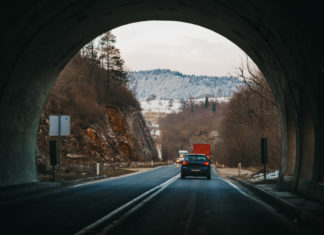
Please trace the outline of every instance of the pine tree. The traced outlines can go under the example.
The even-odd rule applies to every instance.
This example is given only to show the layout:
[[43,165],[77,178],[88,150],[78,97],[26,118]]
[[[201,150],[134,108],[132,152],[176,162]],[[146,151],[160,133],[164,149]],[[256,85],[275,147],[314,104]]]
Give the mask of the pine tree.
[[103,34],[100,38],[99,45],[100,50],[100,54],[99,58],[101,62],[101,66],[107,70],[108,80],[108,86],[109,84],[109,79],[113,79],[118,81],[122,83],[126,83],[127,81],[127,74],[124,69],[124,60],[121,58],[119,49],[118,49],[113,45],[116,41],[116,37],[109,30],[108,32]]
[[180,101],[181,106],[181,110],[185,110],[187,107],[187,102],[182,98]]
[[173,99],[170,99],[169,102],[168,107],[171,108],[173,107],[173,101],[174,103]]
[[204,104],[205,108],[208,108],[209,107],[209,103],[208,96],[206,96],[205,101],[205,106]]
[[194,101],[192,97],[189,98],[190,108],[191,112],[194,112]]
[[83,57],[87,57],[89,60],[89,64],[92,66],[89,66],[90,77],[91,81],[91,85],[93,85],[93,87],[96,83],[95,79],[96,79],[95,71],[97,71],[97,65],[101,64],[100,63],[98,55],[98,51],[96,47],[95,46],[94,41],[92,41],[87,44],[81,49],[81,54],[79,54]]
[[212,111],[215,112],[216,112],[216,103],[214,102],[212,106]]
[[91,63],[98,64],[100,63],[98,56],[98,53],[96,47],[95,49],[94,41],[92,41],[90,42],[83,47],[81,51],[82,56],[84,56],[89,58]]

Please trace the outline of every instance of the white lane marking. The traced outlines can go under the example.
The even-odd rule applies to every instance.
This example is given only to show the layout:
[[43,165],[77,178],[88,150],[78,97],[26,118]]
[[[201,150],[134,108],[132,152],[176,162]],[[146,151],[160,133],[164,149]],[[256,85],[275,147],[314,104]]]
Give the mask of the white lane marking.
[[215,174],[217,175],[216,168],[213,164],[212,167],[212,168]]
[[277,209],[268,204],[263,201],[252,196],[248,194],[243,191],[236,185],[223,178],[219,177],[221,180],[227,183],[233,187],[239,192],[243,195],[256,202],[257,203],[258,203],[267,209],[276,216],[277,216],[282,220],[286,222],[288,221],[286,220],[290,221],[287,217],[282,214],[278,214],[277,211]]
[[[148,172],[159,169],[159,168],[166,167],[166,166],[161,166],[154,168],[150,170],[138,172],[131,173],[119,176],[107,178],[102,179],[98,180],[95,180],[90,182],[82,183],[70,186],[68,187],[72,188],[75,188],[91,184],[103,182],[108,181],[114,180],[127,177],[132,176],[143,173]],[[169,166],[171,165],[166,165]]]
[[229,184],[230,185],[242,194],[247,197],[252,197],[246,193],[236,185],[229,181],[225,179],[220,177],[221,180]]
[[[254,197],[250,195],[245,192],[240,188],[236,185],[229,181],[221,177],[218,178],[227,183],[238,191],[238,192],[252,200],[268,208],[268,209],[275,210],[272,207],[261,200]],[[214,172],[216,173],[215,169],[213,167]]]
[[[234,188],[239,192],[245,196],[251,198],[252,198],[252,197],[240,189],[239,187],[225,179],[219,176],[219,180],[220,179],[225,182],[232,186]],[[214,173],[217,175],[215,168],[213,168]]]
[[[160,192],[173,182],[178,178],[179,178],[179,174],[159,185],[147,191],[120,207],[111,212],[105,216],[86,227],[75,234],[76,235],[86,234],[91,232],[93,230],[100,225],[104,223],[114,216],[122,211],[128,207],[134,204],[149,194],[155,191],[156,190],[158,190],[149,197],[148,198],[144,200],[146,202],[154,197],[151,196],[156,195]],[[138,206],[138,205],[130,209],[132,210]],[[139,205],[145,205],[140,203],[139,203]]]
[[137,210],[143,206],[148,202],[151,200],[160,193],[167,187],[180,177],[180,174],[177,175],[166,182],[164,184],[161,188],[139,203],[132,208],[123,215],[117,220],[107,226],[99,233],[96,234],[107,234],[109,230],[113,229],[115,227],[119,224],[125,219],[132,214]]

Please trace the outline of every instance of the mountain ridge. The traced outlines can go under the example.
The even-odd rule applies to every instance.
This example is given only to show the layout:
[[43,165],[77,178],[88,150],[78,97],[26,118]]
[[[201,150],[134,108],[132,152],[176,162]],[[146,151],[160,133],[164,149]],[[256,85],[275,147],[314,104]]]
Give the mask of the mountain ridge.
[[218,76],[196,75],[189,75],[168,69],[153,69],[151,70],[142,70],[129,72],[129,87],[136,95],[137,99],[142,101],[153,98],[162,100],[165,99],[178,99],[199,98],[207,96],[212,97],[227,97],[232,95],[243,83],[239,78],[232,76]]

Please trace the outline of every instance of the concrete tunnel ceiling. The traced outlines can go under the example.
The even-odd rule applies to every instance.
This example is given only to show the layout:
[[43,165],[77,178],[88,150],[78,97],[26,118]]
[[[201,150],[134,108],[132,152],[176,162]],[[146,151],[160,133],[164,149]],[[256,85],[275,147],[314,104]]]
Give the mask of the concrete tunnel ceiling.
[[214,31],[226,37],[246,52],[264,73],[274,93],[281,115],[284,135],[280,182],[283,187],[290,187],[315,198],[324,198],[324,160],[320,154],[323,150],[323,96],[320,92],[323,87],[323,39],[321,9],[319,4],[301,1],[266,1],[250,0],[246,1],[234,0],[204,0],[200,1],[190,0],[156,0],[144,1],[116,0],[46,1],[36,0],[32,2],[25,0],[18,3],[12,2],[2,8],[1,21],[1,50],[4,55],[1,59],[2,70],[0,88],[1,127],[0,142],[0,186],[37,182],[35,159],[36,135],[43,106],[58,74],[77,51],[90,40],[108,30],[130,23],[148,20],[175,20],[199,25]]

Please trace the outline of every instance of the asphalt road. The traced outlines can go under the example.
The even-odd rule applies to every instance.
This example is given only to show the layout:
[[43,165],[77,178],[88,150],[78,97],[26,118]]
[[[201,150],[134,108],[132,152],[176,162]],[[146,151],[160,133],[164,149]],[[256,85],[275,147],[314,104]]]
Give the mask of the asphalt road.
[[[200,178],[177,179],[161,191],[149,194],[143,198],[147,201],[133,211],[128,208],[110,222],[100,226],[99,233],[110,234],[218,234],[307,234],[304,229],[277,213],[271,208],[220,178],[213,171],[211,180]],[[181,171],[179,167],[173,165],[130,176],[71,187],[24,198],[0,202],[1,218],[0,234],[74,234],[147,191],[177,175]]]

